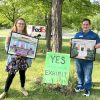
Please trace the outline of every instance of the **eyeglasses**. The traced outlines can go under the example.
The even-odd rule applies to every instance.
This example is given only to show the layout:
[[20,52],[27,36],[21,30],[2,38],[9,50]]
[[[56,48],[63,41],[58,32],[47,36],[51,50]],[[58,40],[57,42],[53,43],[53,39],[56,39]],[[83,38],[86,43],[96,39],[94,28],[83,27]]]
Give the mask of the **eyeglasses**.
[[16,23],[20,25],[25,25],[25,23]]

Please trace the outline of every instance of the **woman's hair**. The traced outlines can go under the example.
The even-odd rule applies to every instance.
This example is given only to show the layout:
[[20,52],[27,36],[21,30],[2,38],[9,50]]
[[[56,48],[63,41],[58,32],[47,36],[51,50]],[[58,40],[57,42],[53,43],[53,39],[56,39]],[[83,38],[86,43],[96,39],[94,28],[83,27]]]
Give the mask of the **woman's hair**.
[[25,25],[22,33],[25,35],[28,35],[27,32],[26,26],[27,28],[25,20],[22,18],[18,18],[15,22],[13,28],[12,26],[12,30],[10,31],[15,32],[17,32],[17,26],[16,25],[19,20],[20,20],[24,21]]

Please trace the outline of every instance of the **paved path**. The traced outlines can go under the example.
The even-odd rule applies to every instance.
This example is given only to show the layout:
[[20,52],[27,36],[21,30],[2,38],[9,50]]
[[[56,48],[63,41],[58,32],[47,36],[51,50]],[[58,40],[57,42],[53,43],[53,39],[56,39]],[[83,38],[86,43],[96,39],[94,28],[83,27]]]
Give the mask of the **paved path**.
[[98,49],[96,49],[96,53],[99,54],[100,54],[100,48]]
[[10,29],[6,29],[4,30],[0,30],[0,37],[5,37],[10,33]]

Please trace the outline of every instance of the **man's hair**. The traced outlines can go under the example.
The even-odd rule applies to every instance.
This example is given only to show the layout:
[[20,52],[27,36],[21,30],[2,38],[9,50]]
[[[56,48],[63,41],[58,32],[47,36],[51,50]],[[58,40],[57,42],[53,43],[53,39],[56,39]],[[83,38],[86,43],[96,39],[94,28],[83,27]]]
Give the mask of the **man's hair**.
[[84,21],[88,21],[90,25],[91,23],[90,19],[86,18],[85,17],[82,21],[83,24]]

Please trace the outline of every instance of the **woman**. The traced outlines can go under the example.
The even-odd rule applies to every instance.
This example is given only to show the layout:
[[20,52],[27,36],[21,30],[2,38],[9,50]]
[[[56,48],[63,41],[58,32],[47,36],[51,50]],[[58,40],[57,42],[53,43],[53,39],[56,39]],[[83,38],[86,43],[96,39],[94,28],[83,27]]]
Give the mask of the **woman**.
[[[16,60],[20,59],[27,63],[27,67],[26,65],[25,68],[20,67],[25,65],[22,65],[25,63],[21,63],[18,67],[17,69],[19,70],[20,77],[21,87],[21,91],[24,96],[28,96],[28,92],[26,91],[24,87],[25,87],[25,74],[26,70],[30,65],[31,67],[32,59],[24,57],[13,55],[8,55],[6,69],[8,73],[8,75],[5,85],[4,92],[0,95],[0,99],[4,98],[8,92],[9,89],[13,79],[16,73],[16,70],[14,69],[10,69],[13,67],[11,67],[13,64],[11,63],[15,63],[15,66],[17,66]],[[26,25],[25,20],[22,18],[20,18],[16,20],[11,32],[13,35],[13,32],[16,32],[27,36]],[[10,41],[11,33],[6,39],[5,44],[5,48],[7,52],[8,46],[8,45]],[[9,66],[10,64],[10,67]]]

